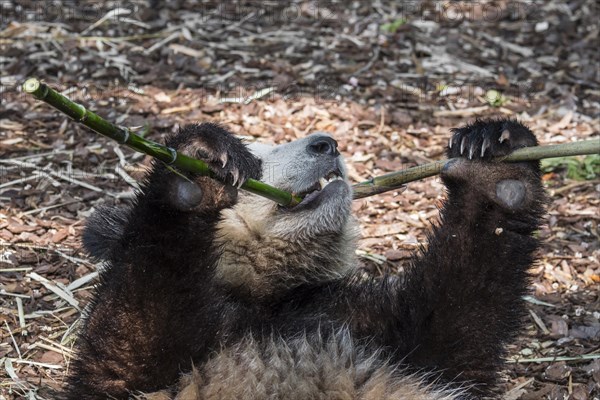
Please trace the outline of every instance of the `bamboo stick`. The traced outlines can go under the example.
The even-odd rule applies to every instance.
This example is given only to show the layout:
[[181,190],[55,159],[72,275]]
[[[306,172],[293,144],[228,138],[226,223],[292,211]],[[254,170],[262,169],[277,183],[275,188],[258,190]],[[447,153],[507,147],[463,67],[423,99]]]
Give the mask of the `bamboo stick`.
[[[404,184],[439,174],[446,164],[451,160],[446,159],[433,162],[376,177],[354,185],[353,187],[354,195],[354,199],[368,197],[380,193],[400,188]],[[509,162],[532,161],[548,158],[581,155],[596,154],[600,154],[600,138],[596,138],[577,142],[554,145],[530,147],[518,149],[509,155],[495,159],[494,162]]]
[[[194,173],[212,176],[210,169],[204,162],[179,153],[174,149],[146,139],[124,128],[115,126],[94,113],[88,110],[82,105],[74,102],[35,78],[30,78],[22,86],[24,91],[45,102],[96,132],[127,146],[139,152],[150,155],[167,164]],[[299,203],[302,199],[287,192],[253,179],[249,179],[242,185],[243,189],[274,201],[284,206],[293,206]]]
[[[23,85],[24,91],[45,102],[96,132],[119,142],[139,152],[150,155],[166,163],[187,171],[205,175],[214,176],[207,165],[203,162],[179,153],[173,149],[155,142],[143,138],[131,132],[126,128],[118,127],[108,122],[78,103],[73,102],[35,78],[30,78]],[[358,199],[389,191],[398,189],[407,183],[439,174],[445,164],[452,160],[440,160],[435,162],[418,166],[372,178],[366,181],[353,185],[354,199]],[[600,154],[600,138],[596,138],[578,142],[555,145],[530,147],[519,149],[507,156],[496,159],[495,162],[513,162],[538,160],[548,158],[592,154]],[[241,188],[274,201],[284,206],[291,207],[299,203],[302,199],[292,194],[258,181],[249,178]]]

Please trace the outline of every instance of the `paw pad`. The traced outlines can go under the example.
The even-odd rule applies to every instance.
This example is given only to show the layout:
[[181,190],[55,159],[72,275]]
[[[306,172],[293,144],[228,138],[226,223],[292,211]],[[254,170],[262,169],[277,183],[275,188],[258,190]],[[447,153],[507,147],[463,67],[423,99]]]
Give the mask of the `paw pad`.
[[202,191],[199,186],[192,182],[181,179],[178,179],[175,181],[176,189],[173,193],[173,197],[172,202],[179,210],[183,211],[187,211],[198,205],[201,202],[203,195]]
[[496,197],[505,204],[508,208],[516,208],[522,205],[525,198],[526,192],[526,187],[521,181],[508,179],[500,181],[496,185]]

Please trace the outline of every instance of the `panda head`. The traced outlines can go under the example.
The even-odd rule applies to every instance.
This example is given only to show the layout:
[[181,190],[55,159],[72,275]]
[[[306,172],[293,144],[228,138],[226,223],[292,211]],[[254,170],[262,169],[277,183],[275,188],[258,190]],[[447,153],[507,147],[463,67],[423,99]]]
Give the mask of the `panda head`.
[[[302,139],[275,146],[256,143],[249,146],[251,151],[261,159],[263,168],[262,180],[271,185],[304,198],[300,204],[290,208],[269,204],[272,208],[268,216],[278,228],[277,232],[280,236],[292,239],[316,239],[322,234],[339,232],[348,220],[352,197],[351,187],[347,179],[346,167],[337,147],[337,142],[329,135],[322,133],[315,133]],[[258,200],[253,195],[242,198],[240,202],[253,204]]]
[[236,288],[236,292],[246,292],[254,297],[263,295],[267,296],[298,284],[334,278],[345,274],[352,268],[356,230],[351,214],[352,192],[343,160],[332,137],[323,133],[314,133],[304,138],[281,145],[252,144],[248,147],[262,162],[263,170],[262,181],[281,189],[303,197],[303,202],[291,208],[283,207],[271,201],[247,192],[240,192],[238,202],[233,208],[223,210],[218,228],[217,242],[222,252],[217,268],[217,277],[222,283]]

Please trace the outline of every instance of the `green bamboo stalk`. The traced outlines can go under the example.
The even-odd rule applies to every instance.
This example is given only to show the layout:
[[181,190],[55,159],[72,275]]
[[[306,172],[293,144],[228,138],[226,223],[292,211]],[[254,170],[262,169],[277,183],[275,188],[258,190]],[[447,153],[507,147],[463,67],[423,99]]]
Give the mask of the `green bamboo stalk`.
[[[446,164],[452,160],[445,159],[433,162],[376,177],[354,185],[353,187],[354,195],[354,200],[397,189],[407,183],[439,174]],[[596,138],[577,142],[544,146],[529,147],[518,149],[509,155],[495,159],[496,162],[514,162],[538,160],[548,158],[594,154],[600,154],[600,138]]]
[[[108,122],[79,104],[72,101],[52,89],[35,78],[30,78],[23,85],[24,91],[45,102],[96,132],[126,145],[135,150],[152,156],[166,163],[180,168],[184,170],[204,175],[214,176],[207,165],[203,162],[176,152],[174,149],[143,138],[131,132],[125,128],[118,127]],[[354,200],[393,190],[397,190],[407,183],[436,175],[440,173],[446,163],[452,160],[440,160],[435,162],[418,166],[372,178],[353,186]],[[497,162],[513,162],[538,160],[548,158],[600,153],[600,138],[577,142],[555,145],[530,147],[519,149],[507,156],[496,159]],[[294,206],[300,202],[301,198],[256,180],[249,179],[241,188],[274,201],[284,206]]]
[[[46,85],[35,78],[30,78],[22,86],[24,91],[43,101],[96,132],[127,146],[139,152],[152,156],[169,165],[177,167],[187,171],[203,175],[214,176],[206,163],[179,153],[174,149],[146,139],[125,128],[115,126],[94,113],[88,110],[82,105],[74,102]],[[302,199],[287,192],[253,179],[249,179],[242,185],[243,189],[274,201],[284,206],[293,206],[299,203]]]

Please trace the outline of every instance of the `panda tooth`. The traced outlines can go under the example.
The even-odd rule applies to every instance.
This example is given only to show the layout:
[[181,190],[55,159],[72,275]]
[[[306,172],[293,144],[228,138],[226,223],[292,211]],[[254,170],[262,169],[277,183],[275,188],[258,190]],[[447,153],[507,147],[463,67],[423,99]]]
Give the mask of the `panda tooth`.
[[320,178],[319,181],[319,183],[322,190],[328,183],[329,182],[324,179],[325,178]]

